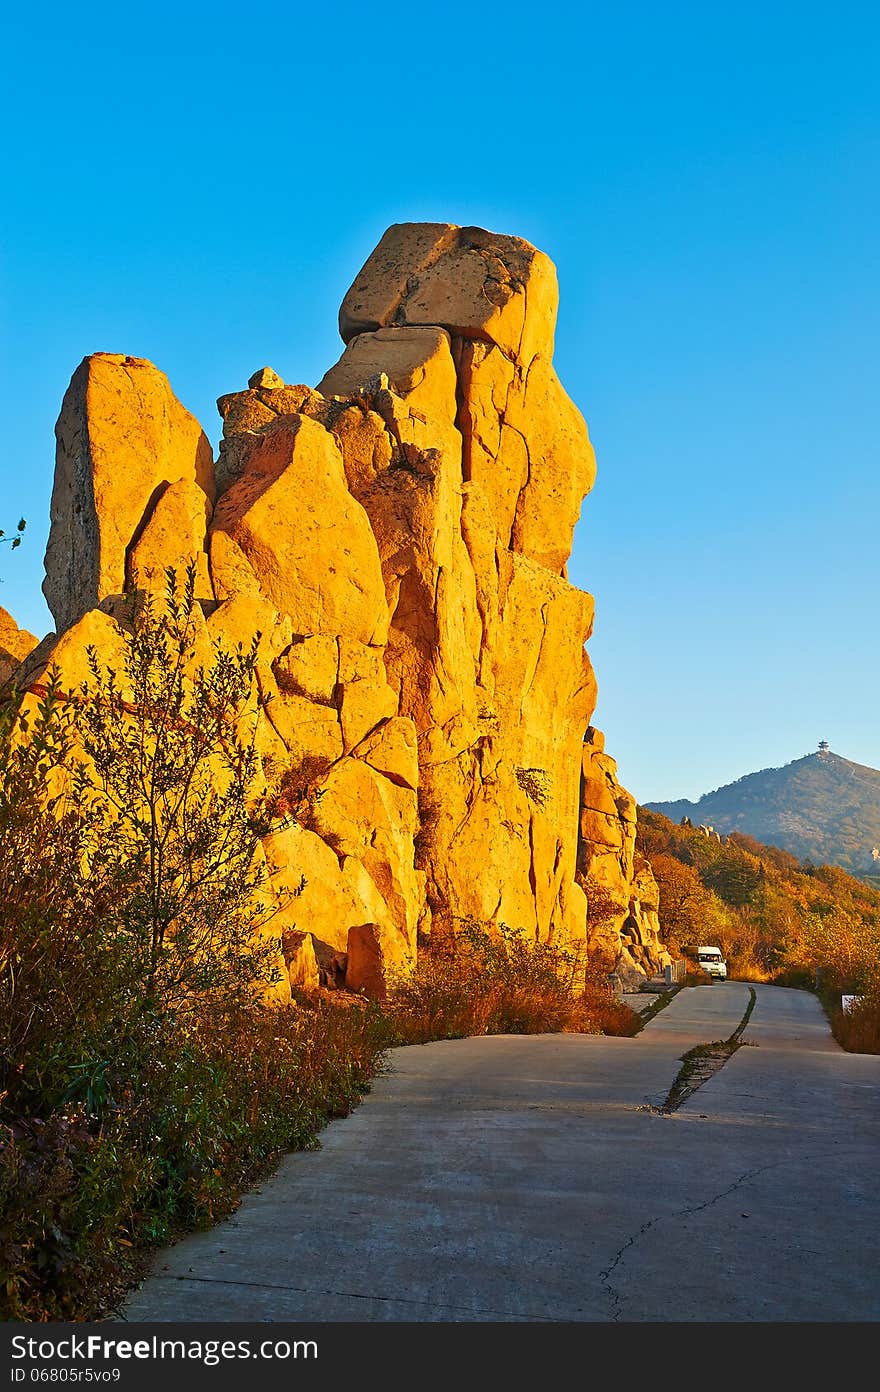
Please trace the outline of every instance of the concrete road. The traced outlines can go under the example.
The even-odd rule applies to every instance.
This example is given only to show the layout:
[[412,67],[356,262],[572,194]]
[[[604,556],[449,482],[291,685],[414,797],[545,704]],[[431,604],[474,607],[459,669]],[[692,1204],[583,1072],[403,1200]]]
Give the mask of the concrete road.
[[749,1002],[749,987],[736,982],[683,990],[634,1040],[576,1035],[478,1038],[395,1050],[388,1070],[354,1114],[327,1127],[320,1152],[290,1155],[258,1192],[247,1195],[233,1218],[164,1252],[123,1313],[130,1320],[375,1321],[872,1321],[880,1318],[880,1204],[877,1174],[880,1134],[880,1057],[847,1055],[832,1040],[817,1000],[807,993],[760,985],[743,1048],[674,1114],[658,1113],[686,1049],[731,1034]]

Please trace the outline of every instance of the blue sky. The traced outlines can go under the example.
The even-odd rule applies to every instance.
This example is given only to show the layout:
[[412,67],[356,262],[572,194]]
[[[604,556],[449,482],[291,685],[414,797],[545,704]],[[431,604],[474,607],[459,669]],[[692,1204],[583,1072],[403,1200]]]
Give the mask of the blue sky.
[[596,595],[597,625],[590,647],[601,692],[596,715],[627,784],[641,801],[697,795],[754,769],[789,762],[827,738],[838,754],[880,767],[878,563],[880,224],[880,13],[870,4],[518,4],[450,9],[392,3],[375,6],[224,5],[44,6],[5,17],[0,102],[5,149],[0,261],[0,527],[27,516],[26,543],[13,555],[0,551],[0,603],[41,635],[51,626],[40,595],[58,407],[70,376],[85,353],[116,350],[152,359],[216,441],[215,396],[242,387],[254,368],[269,362],[289,381],[316,382],[339,352],[335,313],[344,290],[388,223],[446,219],[526,236],[556,260],[562,292],[555,365],[589,422],[600,468],[576,535],[570,578]]

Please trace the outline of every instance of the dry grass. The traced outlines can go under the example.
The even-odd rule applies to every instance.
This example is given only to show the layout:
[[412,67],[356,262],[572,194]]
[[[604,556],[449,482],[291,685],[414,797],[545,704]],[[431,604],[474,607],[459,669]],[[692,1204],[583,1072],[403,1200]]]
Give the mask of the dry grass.
[[871,1054],[880,1054],[880,987],[874,985],[848,1012],[838,1008],[829,1010],[830,1023],[833,1035],[843,1048],[851,1052]]
[[343,993],[297,994],[290,1008],[203,1002],[195,1009],[152,1014],[126,1042],[107,1037],[103,1053],[77,1051],[78,1039],[68,1038],[65,1066],[47,1071],[41,1053],[24,1054],[19,1095],[0,1102],[0,1317],[32,1321],[93,1319],[113,1309],[122,1292],[137,1278],[147,1251],[185,1231],[205,1226],[234,1210],[241,1194],[288,1150],[311,1148],[324,1124],[354,1107],[392,1045],[483,1034],[567,1032],[634,1034],[640,1019],[612,995],[598,967],[585,988],[582,956],[551,944],[534,944],[508,929],[495,933],[468,923],[455,939],[423,949],[414,974],[393,984],[384,1007]]
[[471,922],[462,924],[456,934],[422,947],[413,974],[391,980],[386,1012],[396,1042],[410,1043],[487,1034],[526,1034],[556,1032],[601,1033],[624,1035],[636,1033],[639,1017],[612,994],[604,979],[586,979],[583,954],[552,944],[535,944],[505,926],[493,932]]
[[240,1194],[289,1150],[313,1148],[321,1127],[354,1107],[377,1070],[388,1042],[387,1027],[377,1007],[362,1002],[344,1010],[319,999],[307,1005],[204,1013],[154,1020],[147,1037],[94,1071],[75,1100],[45,1096],[39,1112],[0,1110],[0,1318],[30,1321],[94,1319],[109,1310],[139,1273],[145,1251],[185,1231],[209,1225],[236,1208]]

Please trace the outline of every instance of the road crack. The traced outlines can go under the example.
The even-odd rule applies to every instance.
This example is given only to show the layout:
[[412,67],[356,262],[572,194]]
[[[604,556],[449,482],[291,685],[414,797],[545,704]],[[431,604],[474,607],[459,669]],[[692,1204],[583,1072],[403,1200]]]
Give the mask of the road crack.
[[752,1178],[786,1162],[777,1161],[750,1169],[741,1175],[724,1189],[699,1204],[688,1207],[671,1214],[660,1215],[647,1221],[623,1243],[608,1266],[598,1274],[612,1303],[611,1322],[619,1322],[622,1314],[622,1297],[610,1279],[626,1252],[653,1228],[663,1222],[682,1219],[704,1211],[733,1193]]
[[[419,1298],[398,1294],[392,1295],[287,1284],[264,1281],[200,1276],[188,1273],[173,1275],[160,1275],[154,1278],[163,1282],[183,1282],[191,1284],[273,1291],[309,1297],[323,1297],[409,1306],[433,1310],[442,1309],[459,1314],[491,1320],[540,1322],[545,1323],[560,1322],[557,1317],[488,1308],[465,1306],[431,1298]],[[125,1320],[126,1316],[122,1313],[119,1317]]]
[[[681,1057],[682,1065],[663,1104],[659,1107],[648,1104],[640,1109],[667,1116],[675,1111],[707,1081],[719,1071],[733,1054],[743,1045],[742,1036],[756,1004],[756,991],[750,986],[750,998],[740,1022],[726,1039],[696,1046]],[[610,1278],[628,1250],[659,1223],[671,1219],[681,1219],[703,1211],[731,1194],[750,1179],[782,1162],[776,1162],[753,1168],[745,1172],[726,1188],[700,1204],[691,1206],[670,1215],[663,1215],[649,1220],[624,1242],[609,1265],[598,1274],[612,1303],[612,1321],[620,1321],[622,1299]]]
[[740,1022],[727,1038],[695,1046],[681,1057],[681,1066],[664,1101],[659,1107],[648,1103],[639,1109],[666,1115],[673,1113],[706,1082],[717,1073],[739,1048],[744,1047],[742,1037],[756,1003],[756,991],[750,987],[750,999]]

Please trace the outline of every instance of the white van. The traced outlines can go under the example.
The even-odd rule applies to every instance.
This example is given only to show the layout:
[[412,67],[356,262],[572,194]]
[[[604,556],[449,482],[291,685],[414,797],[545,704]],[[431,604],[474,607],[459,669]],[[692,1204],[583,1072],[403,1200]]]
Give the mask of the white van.
[[727,966],[720,949],[716,946],[700,945],[697,949],[697,961],[712,979],[727,980]]

